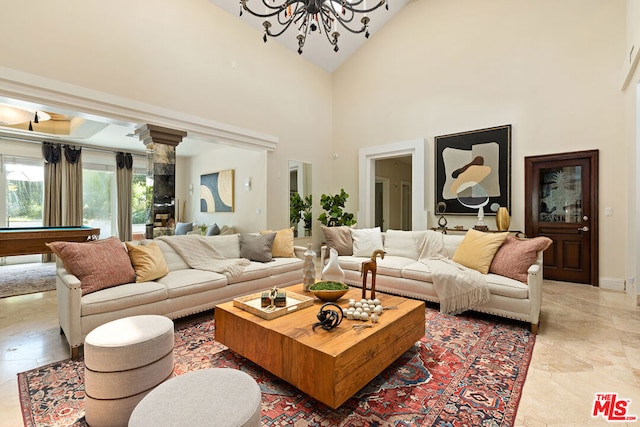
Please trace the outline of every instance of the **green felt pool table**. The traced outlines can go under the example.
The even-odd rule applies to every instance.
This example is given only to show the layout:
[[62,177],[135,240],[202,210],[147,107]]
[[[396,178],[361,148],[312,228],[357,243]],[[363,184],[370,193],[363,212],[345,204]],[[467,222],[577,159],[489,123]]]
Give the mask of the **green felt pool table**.
[[8,256],[38,254],[51,252],[46,243],[57,241],[84,242],[88,240],[93,240],[98,238],[100,233],[100,229],[86,226],[63,226],[61,227],[34,227],[12,228],[0,228],[0,257]]

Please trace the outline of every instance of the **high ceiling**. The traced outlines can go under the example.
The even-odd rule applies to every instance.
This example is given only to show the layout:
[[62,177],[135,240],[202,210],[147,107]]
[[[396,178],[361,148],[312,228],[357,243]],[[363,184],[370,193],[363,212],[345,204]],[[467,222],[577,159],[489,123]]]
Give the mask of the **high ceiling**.
[[[339,38],[339,51],[335,52],[324,34],[313,33],[308,36],[301,56],[329,72],[333,72],[365,43],[366,39],[363,34],[353,34],[343,29]],[[387,0],[389,8],[381,7],[369,14],[371,21],[369,25],[370,38],[375,37],[377,32],[403,7],[407,4],[410,0]],[[262,38],[264,30],[262,25],[263,19],[254,16],[246,12],[239,16],[240,6],[239,1],[225,0],[209,0],[214,4],[259,31],[256,37]],[[298,31],[292,25],[284,34],[275,38],[269,38],[268,43],[276,42],[297,53],[298,48],[296,36]],[[259,8],[262,0],[253,0],[247,3]]]
[[[30,103],[0,96],[0,104],[9,105],[47,112],[53,119],[39,124],[32,123],[33,131],[28,131],[29,121],[12,126],[0,125],[0,137],[31,141],[63,141],[85,146],[103,147],[118,150],[137,152],[144,152],[144,145],[133,133],[144,123],[127,123],[89,115],[76,111],[57,108],[46,105]],[[363,34],[353,34],[343,29],[339,41],[339,51],[335,53],[324,34],[311,33],[307,38],[301,57],[330,72],[334,71],[367,41]],[[389,4],[389,11],[382,7],[369,14],[371,20],[369,28],[372,38],[399,10],[411,0],[387,0]],[[263,33],[262,20],[245,12],[241,18],[239,14],[240,6],[238,1],[222,0],[210,0],[214,4],[257,30],[256,37],[261,38]],[[297,32],[293,27],[279,37],[269,39],[268,43],[278,43],[297,53]],[[188,137],[176,148],[177,156],[193,156],[198,154],[201,143]],[[253,0],[257,3],[261,0]]]

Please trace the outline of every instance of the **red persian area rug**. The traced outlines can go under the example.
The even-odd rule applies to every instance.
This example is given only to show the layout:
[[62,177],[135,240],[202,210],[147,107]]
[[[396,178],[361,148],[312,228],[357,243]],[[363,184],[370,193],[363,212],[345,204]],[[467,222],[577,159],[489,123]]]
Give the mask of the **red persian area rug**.
[[[447,426],[513,426],[535,339],[523,325],[504,323],[474,317],[441,315],[436,309],[426,308],[425,335],[418,343],[340,407],[335,410],[313,399],[249,361],[232,352],[214,340],[215,321],[208,319],[177,325],[175,341],[175,375],[195,370],[217,367],[238,369],[252,376],[259,383],[262,393],[262,426]],[[18,384],[25,426],[84,426],[84,366],[81,359],[63,361],[18,374]]]

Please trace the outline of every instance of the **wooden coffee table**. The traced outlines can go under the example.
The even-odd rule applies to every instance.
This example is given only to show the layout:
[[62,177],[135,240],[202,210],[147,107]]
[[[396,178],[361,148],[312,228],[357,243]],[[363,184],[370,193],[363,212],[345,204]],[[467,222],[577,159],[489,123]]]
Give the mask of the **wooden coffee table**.
[[[397,310],[385,310],[375,326],[358,332],[351,327],[365,322],[344,319],[338,327],[328,332],[318,326],[314,332],[311,327],[317,320],[317,314],[323,302],[318,300],[311,306],[275,319],[267,320],[236,307],[230,302],[215,307],[215,339],[240,355],[252,361],[316,399],[335,409],[357,392],[424,336],[425,322],[425,302],[379,293],[375,294],[384,306],[396,306]],[[345,296],[335,303],[346,309],[349,298],[361,299],[361,288],[352,288]],[[302,290],[302,284],[282,289],[305,295],[314,296]]]

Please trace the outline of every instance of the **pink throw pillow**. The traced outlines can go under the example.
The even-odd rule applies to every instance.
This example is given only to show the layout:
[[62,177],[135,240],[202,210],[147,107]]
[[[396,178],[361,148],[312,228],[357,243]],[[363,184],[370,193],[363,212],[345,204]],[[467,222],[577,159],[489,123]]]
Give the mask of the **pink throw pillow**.
[[509,235],[495,255],[490,267],[489,272],[514,279],[527,284],[528,268],[537,260],[537,252],[546,250],[551,245],[552,241],[550,238],[541,236],[529,239],[518,239]]
[[80,280],[81,284],[82,295],[122,284],[135,282],[136,278],[135,272],[123,243],[116,237],[111,237],[106,239],[83,243],[59,241],[46,244],[63,262],[66,269]]

